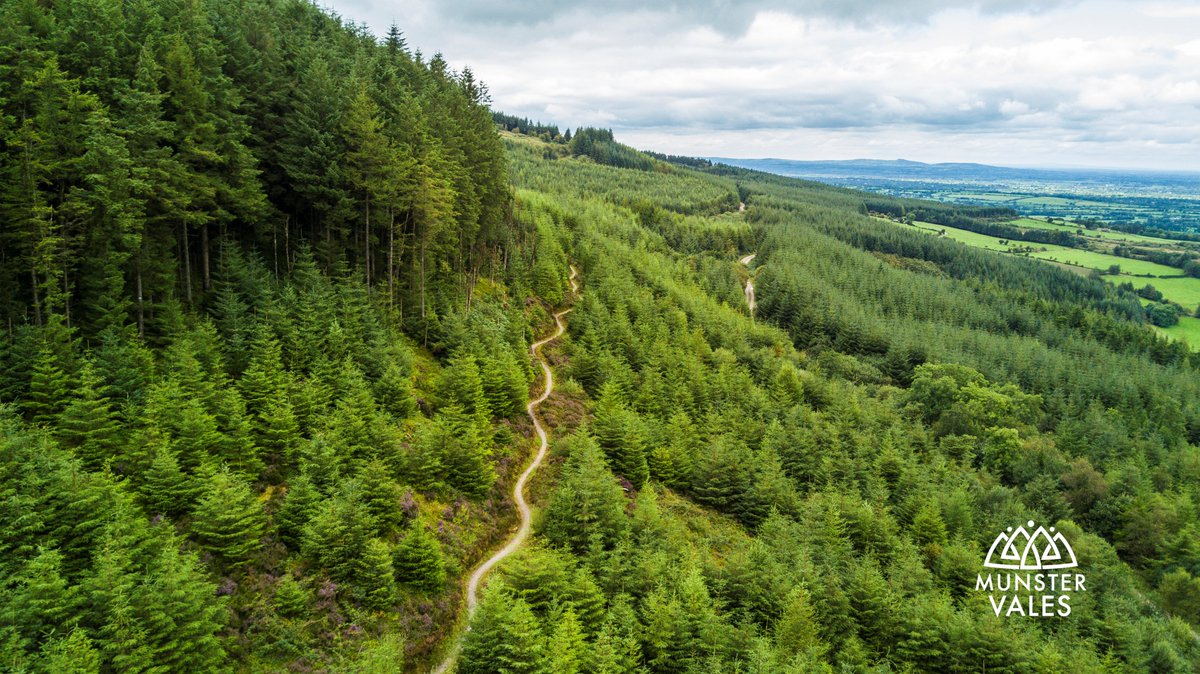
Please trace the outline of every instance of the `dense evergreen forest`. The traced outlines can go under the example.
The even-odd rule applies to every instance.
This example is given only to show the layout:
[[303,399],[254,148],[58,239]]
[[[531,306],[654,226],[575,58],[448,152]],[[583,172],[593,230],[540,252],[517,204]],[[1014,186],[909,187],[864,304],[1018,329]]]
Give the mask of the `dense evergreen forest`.
[[[559,133],[558,127],[494,113],[482,83],[408,47],[397,28],[381,40],[301,0],[8,0],[0,8],[0,583],[0,669],[23,672],[424,672],[461,643],[453,668],[466,673],[1062,672],[1191,672],[1200,669],[1200,357],[1154,333],[1133,290],[878,222],[869,213],[913,214],[986,227],[997,213],[882,197],[683,158],[637,153],[600,128]],[[996,532],[1031,519],[1067,534],[1089,583],[1064,618],[998,617],[975,581]],[[541,411],[553,452],[529,491],[537,510],[534,538],[493,573],[466,631],[460,580],[502,542],[516,519],[508,495],[535,442],[524,408],[537,384],[528,345],[552,327],[551,312],[567,301],[568,259],[581,277],[564,338],[545,348],[559,383]],[[742,287],[752,275],[759,303],[752,317]]]

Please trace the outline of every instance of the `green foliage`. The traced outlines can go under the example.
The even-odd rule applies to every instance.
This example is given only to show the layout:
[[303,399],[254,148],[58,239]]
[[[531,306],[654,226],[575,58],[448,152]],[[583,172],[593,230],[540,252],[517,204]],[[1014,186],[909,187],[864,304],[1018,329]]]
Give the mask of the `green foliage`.
[[542,532],[553,544],[567,546],[577,552],[582,552],[595,545],[610,549],[623,536],[628,526],[624,513],[625,501],[622,490],[605,464],[603,454],[595,440],[586,434],[576,434],[564,443],[569,454],[558,485],[551,498],[542,522]]
[[261,540],[265,524],[265,517],[261,505],[247,485],[225,469],[214,474],[195,510],[192,531],[200,546],[218,559],[221,567],[235,569],[250,564],[262,545]]
[[644,442],[640,429],[640,421],[635,413],[628,409],[618,385],[614,382],[608,382],[602,388],[596,404],[595,419],[591,427],[591,431],[600,447],[605,451],[614,472],[630,481],[635,488],[640,488],[649,479],[649,466],[647,461]]
[[447,573],[444,557],[438,541],[422,526],[417,523],[401,540],[394,550],[393,564],[397,581],[402,584],[426,592],[435,592],[444,585]]
[[463,674],[489,674],[500,672],[507,674],[532,674],[539,671],[544,652],[542,628],[528,605],[522,600],[515,597],[500,584],[493,584],[488,587],[471,622],[471,629],[463,638],[458,670]]
[[383,611],[393,603],[395,596],[395,583],[391,552],[386,543],[378,539],[369,539],[364,547],[355,583],[355,589],[360,603],[366,608]]
[[[531,379],[527,339],[566,295],[568,259],[584,279],[556,365],[561,388],[544,410],[556,451],[534,486],[546,499],[530,548],[500,567],[464,639],[460,672],[983,671],[1192,671],[1200,661],[1196,647],[1199,504],[1200,359],[1148,328],[1178,313],[1168,304],[1145,309],[1134,292],[1011,254],[999,255],[869,218],[871,211],[994,232],[993,213],[893,199],[694,161],[674,165],[618,144],[609,132],[587,128],[557,140],[553,129],[501,116],[501,125],[544,133],[552,142],[496,132],[486,90],[470,72],[408,50],[396,29],[383,42],[303,1],[147,2],[17,2],[0,9],[0,250],[0,579],[7,592],[0,633],[5,666],[18,671],[168,671],[283,670],[394,671],[407,656],[424,657],[454,620],[451,573],[470,568],[497,534],[506,500],[487,497],[520,435]],[[1027,517],[1058,524],[1086,563],[1090,589],[1074,596],[1070,622],[994,620],[971,584],[994,533]],[[744,310],[742,257],[755,252],[756,320]]]

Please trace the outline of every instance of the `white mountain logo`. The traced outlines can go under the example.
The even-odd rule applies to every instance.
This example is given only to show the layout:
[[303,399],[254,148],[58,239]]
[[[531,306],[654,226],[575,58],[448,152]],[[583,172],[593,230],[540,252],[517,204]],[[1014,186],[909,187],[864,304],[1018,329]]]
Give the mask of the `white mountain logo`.
[[1047,570],[1073,568],[1078,566],[1075,553],[1061,532],[1057,532],[1053,526],[1048,529],[1040,526],[1033,530],[1035,523],[1031,520],[1026,523],[1029,528],[1019,527],[1014,531],[1012,526],[997,536],[987,554],[984,565],[990,568],[1016,570]]

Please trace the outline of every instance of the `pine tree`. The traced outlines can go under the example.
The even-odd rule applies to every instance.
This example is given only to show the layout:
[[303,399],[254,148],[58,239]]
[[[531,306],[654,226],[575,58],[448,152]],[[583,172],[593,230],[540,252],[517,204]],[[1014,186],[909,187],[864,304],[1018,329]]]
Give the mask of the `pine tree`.
[[69,379],[58,364],[58,357],[49,347],[43,347],[33,365],[29,394],[23,405],[24,409],[33,423],[54,424],[69,402]]
[[790,658],[813,649],[822,649],[814,610],[807,590],[800,586],[796,586],[789,593],[784,606],[783,612],[775,626],[775,644],[784,657]]
[[223,566],[229,569],[237,569],[250,564],[255,554],[261,549],[264,526],[264,515],[262,507],[248,486],[227,470],[221,470],[214,475],[204,495],[195,510],[192,531],[201,548],[213,554]]
[[440,546],[435,538],[418,522],[395,548],[393,564],[398,582],[425,592],[436,592],[444,585],[446,578],[446,565]]
[[483,386],[489,407],[497,417],[508,418],[523,412],[527,401],[529,384],[521,368],[506,350],[499,350],[482,359],[481,372]]
[[154,449],[154,458],[144,474],[139,490],[146,512],[153,514],[163,514],[174,518],[178,518],[191,510],[204,486],[203,482],[181,470],[171,448],[160,442]]
[[35,644],[56,633],[60,634],[69,632],[75,621],[75,589],[69,586],[61,574],[62,556],[57,550],[41,548],[17,576],[18,585],[10,598],[10,609],[20,636],[29,645]]
[[161,537],[155,544],[161,546],[151,564],[149,577],[137,586],[133,599],[134,617],[137,627],[144,631],[145,637],[156,666],[164,671],[218,671],[225,664],[226,656],[219,633],[225,626],[227,616],[225,604],[216,594],[216,587],[206,580],[204,572],[193,555],[180,552],[173,537]]
[[43,646],[40,667],[43,671],[56,674],[99,674],[101,670],[100,656],[83,629],[74,629],[66,636],[50,640]]
[[552,495],[543,520],[542,532],[551,543],[568,546],[577,553],[585,552],[595,543],[604,548],[611,548],[628,531],[629,523],[625,513],[626,502],[623,491],[605,464],[604,456],[595,440],[585,433],[577,433],[566,440],[569,453],[559,484]]
[[102,381],[93,363],[88,360],[81,371],[79,386],[73,399],[59,417],[57,433],[66,446],[74,449],[87,469],[97,471],[109,460],[115,458],[120,452],[120,425],[113,411]]
[[365,608],[381,611],[387,609],[395,600],[395,584],[393,564],[390,551],[387,544],[376,538],[366,541],[354,583],[356,596]]
[[588,671],[594,674],[641,674],[647,670],[642,665],[642,647],[636,635],[639,625],[636,615],[628,605],[616,604],[605,621],[591,649],[591,658]]
[[322,498],[320,493],[309,479],[306,473],[301,473],[292,482],[287,491],[284,501],[275,516],[280,538],[293,552],[300,549],[305,527],[317,511]]
[[400,508],[400,489],[392,478],[389,470],[383,462],[377,459],[368,463],[361,474],[362,489],[361,493],[363,504],[371,519],[374,532],[380,536],[387,536],[399,526],[403,518],[403,512]]
[[514,597],[500,584],[492,583],[488,587],[471,622],[470,629],[463,638],[458,670],[462,674],[493,674],[500,671],[509,674],[533,674],[538,671],[544,653],[541,630],[537,620],[529,606],[519,599]]
[[255,341],[251,359],[249,364],[237,383],[237,388],[245,403],[247,412],[252,416],[260,417],[266,413],[269,405],[286,399],[287,383],[281,360],[280,346],[275,339],[265,334],[260,334]]
[[739,518],[743,523],[754,524],[761,513],[757,513],[748,497],[751,489],[751,474],[752,456],[742,442],[722,436],[715,440],[697,457],[692,473],[691,493],[698,502]]
[[572,607],[568,607],[551,614],[548,624],[553,625],[553,630],[548,638],[545,650],[545,659],[540,670],[548,674],[579,674],[590,659],[589,649],[579,622]]
[[440,374],[438,382],[438,392],[446,406],[460,406],[464,412],[485,424],[490,417],[491,412],[476,358],[468,352],[461,352],[454,355]]
[[302,585],[289,573],[285,573],[280,579],[275,588],[272,604],[278,614],[288,618],[301,618],[308,612],[309,595]]
[[262,413],[256,416],[253,426],[255,437],[254,443],[263,450],[265,462],[284,475],[296,466],[300,436],[299,427],[290,402],[286,397],[268,403]]
[[618,386],[613,382],[608,382],[602,388],[595,409],[595,418],[590,428],[598,444],[605,452],[615,472],[629,480],[637,488],[643,486],[649,477],[649,468],[640,427],[640,421],[635,413],[627,409]]
[[406,419],[416,414],[418,410],[416,396],[413,386],[412,377],[407,374],[395,363],[389,362],[374,385],[375,398],[379,401],[381,408],[391,415],[397,421]]
[[185,471],[194,472],[218,452],[222,438],[217,428],[216,419],[208,413],[201,401],[185,393],[175,381],[168,381],[154,386],[151,390],[144,414],[154,426],[168,437],[179,464]]
[[480,433],[480,423],[477,417],[470,417],[459,405],[455,404],[439,410],[434,423],[439,427],[435,437],[442,439],[440,461],[448,484],[470,495],[481,496],[490,489],[496,478],[494,470],[488,459],[489,446]]
[[358,571],[358,562],[370,537],[368,525],[369,519],[352,489],[343,489],[338,495],[322,504],[318,511],[305,527],[302,540],[302,551],[305,557],[318,566],[327,570],[335,581],[342,583],[352,583]]

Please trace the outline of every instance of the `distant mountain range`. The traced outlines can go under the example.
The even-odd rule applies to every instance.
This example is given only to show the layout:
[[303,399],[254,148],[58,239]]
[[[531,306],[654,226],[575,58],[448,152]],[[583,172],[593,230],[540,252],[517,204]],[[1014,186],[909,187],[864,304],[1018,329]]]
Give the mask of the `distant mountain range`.
[[1009,183],[1013,181],[1030,180],[1045,182],[1107,182],[1114,179],[1142,181],[1153,175],[1159,183],[1163,177],[1169,177],[1171,182],[1185,182],[1200,183],[1200,173],[1183,172],[1077,168],[1069,169],[1043,169],[1004,167],[974,163],[926,163],[902,159],[894,160],[863,159],[830,161],[802,161],[772,158],[754,159],[743,159],[708,157],[710,161],[787,176],[813,178],[866,178],[888,180],[940,181],[962,181],[986,183]]

